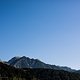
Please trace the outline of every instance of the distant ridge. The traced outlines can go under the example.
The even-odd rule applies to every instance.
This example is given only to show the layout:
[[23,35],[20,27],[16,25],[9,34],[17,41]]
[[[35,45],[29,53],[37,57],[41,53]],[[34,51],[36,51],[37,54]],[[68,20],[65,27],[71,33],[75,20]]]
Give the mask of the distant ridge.
[[80,74],[78,73],[65,71],[63,70],[46,69],[42,68],[28,68],[22,69],[18,68],[20,69],[14,67],[1,62],[0,63],[0,80],[80,80]]
[[29,57],[23,56],[21,57],[14,57],[7,62],[8,64],[17,68],[39,68],[52,69],[59,70],[63,70],[71,72],[74,72],[77,71],[68,67],[62,67],[54,65],[47,64],[37,59],[32,59],[34,58],[30,59]]

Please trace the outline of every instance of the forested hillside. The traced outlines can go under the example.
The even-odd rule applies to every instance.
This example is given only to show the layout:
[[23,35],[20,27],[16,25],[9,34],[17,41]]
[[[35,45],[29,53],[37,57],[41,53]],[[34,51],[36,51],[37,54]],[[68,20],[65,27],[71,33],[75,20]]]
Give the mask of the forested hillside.
[[80,80],[80,74],[76,73],[73,73],[61,70],[46,69],[38,69],[40,68],[36,69],[38,68],[34,69],[27,68],[25,69],[20,69],[12,67],[6,64],[0,62],[0,80]]

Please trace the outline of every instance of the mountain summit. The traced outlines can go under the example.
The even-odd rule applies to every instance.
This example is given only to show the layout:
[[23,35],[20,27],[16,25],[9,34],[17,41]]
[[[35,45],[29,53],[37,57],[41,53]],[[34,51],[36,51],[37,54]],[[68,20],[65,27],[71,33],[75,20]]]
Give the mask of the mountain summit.
[[17,68],[43,68],[52,69],[59,70],[63,70],[71,72],[72,72],[76,71],[72,69],[67,67],[62,67],[54,65],[47,64],[37,59],[32,59],[34,58],[30,59],[29,57],[22,56],[24,57],[14,57],[8,61],[8,64]]
[[24,57],[18,57],[20,58],[13,57],[10,61],[9,59],[8,64],[10,64],[10,65],[15,67],[18,68],[50,68],[50,66],[44,63],[37,59],[31,59],[28,57],[22,56]]

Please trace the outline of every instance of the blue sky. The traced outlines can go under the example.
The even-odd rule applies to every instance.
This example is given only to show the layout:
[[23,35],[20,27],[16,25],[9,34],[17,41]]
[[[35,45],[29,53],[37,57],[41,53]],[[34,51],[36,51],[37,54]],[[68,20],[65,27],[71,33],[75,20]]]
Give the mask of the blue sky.
[[0,58],[3,60],[8,60],[14,56],[28,56],[31,58],[37,58],[49,64],[54,64],[62,66],[68,66],[72,68],[79,69],[80,69],[80,1],[76,0],[0,0]]

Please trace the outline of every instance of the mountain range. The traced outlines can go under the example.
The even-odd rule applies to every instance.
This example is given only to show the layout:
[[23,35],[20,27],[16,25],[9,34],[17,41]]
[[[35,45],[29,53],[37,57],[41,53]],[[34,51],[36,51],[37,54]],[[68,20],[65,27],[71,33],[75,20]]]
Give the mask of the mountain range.
[[32,59],[28,57],[22,56],[24,57],[14,57],[8,61],[7,62],[5,61],[0,61],[0,80],[80,80],[80,70],[76,71],[78,70],[74,70],[68,67],[64,67],[53,65],[47,64],[37,59],[33,59],[32,57]]
[[12,66],[8,65],[3,62],[0,62],[0,80],[80,80],[80,74],[78,73],[65,71],[63,70],[56,70],[52,69],[40,68],[22,68],[24,69],[20,68],[16,68]]
[[6,63],[11,66],[14,66],[16,68],[42,68],[49,69],[60,70],[64,70],[70,72],[74,72],[77,71],[68,67],[65,67],[61,66],[63,67],[54,65],[47,64],[37,59],[33,59],[32,57],[32,59],[28,57],[23,56],[21,57],[14,57],[7,62]]

